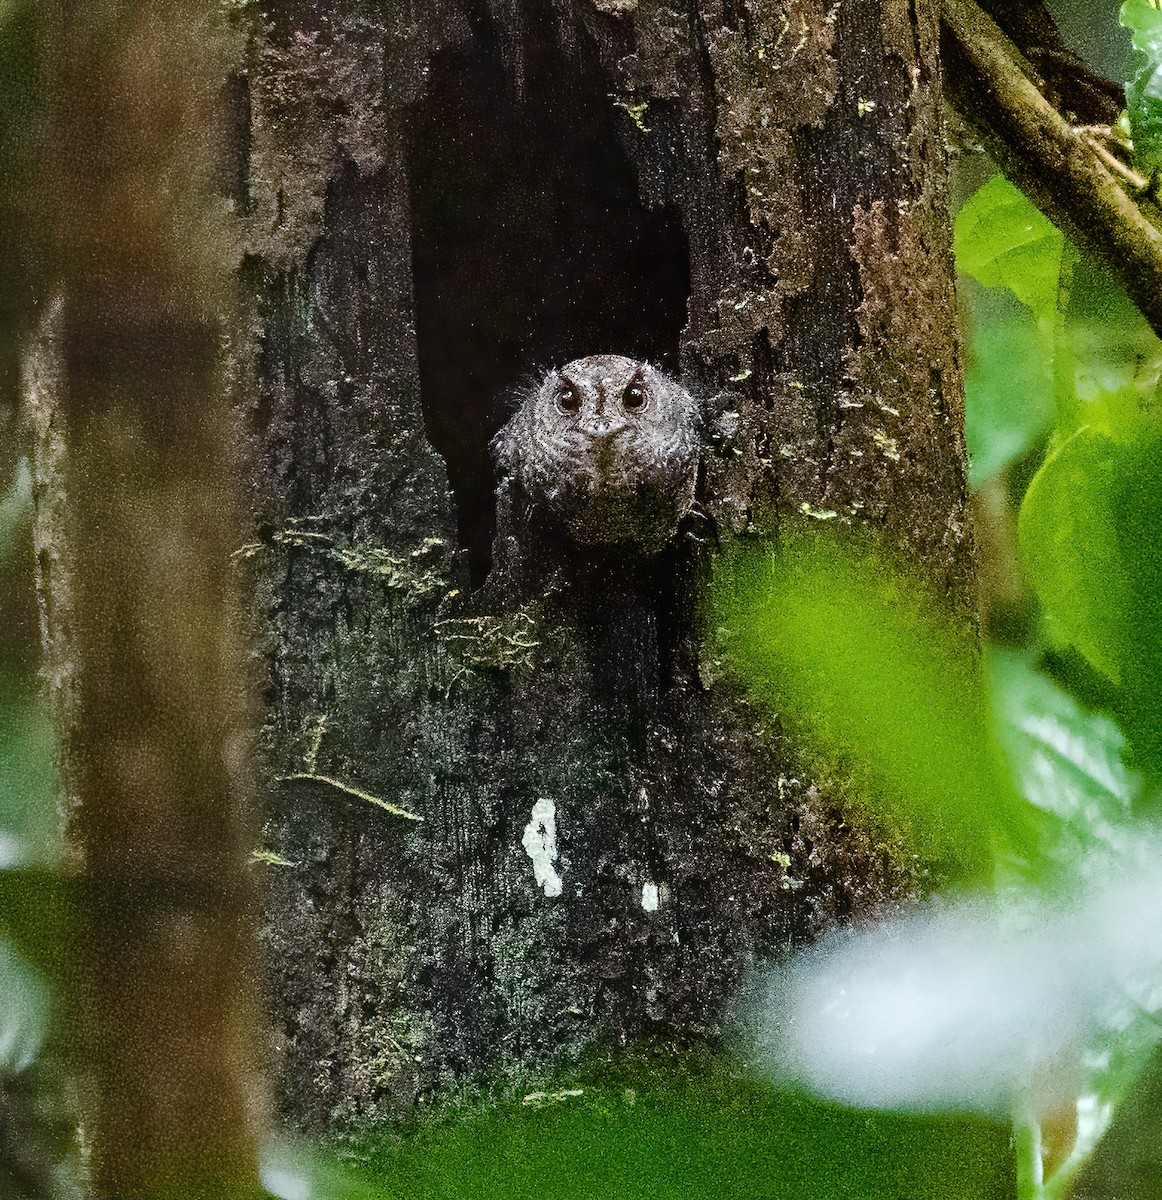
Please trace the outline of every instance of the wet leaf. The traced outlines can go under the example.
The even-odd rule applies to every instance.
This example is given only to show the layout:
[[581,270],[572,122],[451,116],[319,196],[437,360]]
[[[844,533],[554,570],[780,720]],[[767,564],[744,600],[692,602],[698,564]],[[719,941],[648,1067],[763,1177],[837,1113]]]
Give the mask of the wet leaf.
[[996,651],[988,659],[997,735],[1019,790],[1027,800],[1059,818],[1058,837],[1050,852],[1053,864],[1070,885],[1091,874],[1106,875],[1129,862],[1142,834],[1133,817],[1133,804],[1142,781],[1125,763],[1126,745],[1122,732],[1109,716],[1090,711],[1033,666],[1024,655]]

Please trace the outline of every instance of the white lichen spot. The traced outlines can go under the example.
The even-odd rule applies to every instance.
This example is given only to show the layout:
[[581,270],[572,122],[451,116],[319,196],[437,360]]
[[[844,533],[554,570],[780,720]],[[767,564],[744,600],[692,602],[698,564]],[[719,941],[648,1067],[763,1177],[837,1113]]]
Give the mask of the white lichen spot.
[[553,865],[557,857],[555,807],[551,799],[539,798],[533,806],[530,822],[525,827],[522,842],[523,847],[532,862],[536,884],[543,888],[545,897],[556,897],[562,894],[562,879]]
[[659,906],[659,890],[657,884],[652,882],[646,882],[642,888],[642,897],[641,901],[643,910],[647,912],[656,912]]

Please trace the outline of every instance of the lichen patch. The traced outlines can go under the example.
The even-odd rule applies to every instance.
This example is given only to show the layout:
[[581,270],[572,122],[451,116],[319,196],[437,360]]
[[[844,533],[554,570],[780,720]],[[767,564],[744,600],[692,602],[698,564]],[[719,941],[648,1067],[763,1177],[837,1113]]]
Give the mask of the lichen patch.
[[522,842],[523,847],[532,862],[536,884],[542,888],[546,897],[556,897],[562,894],[562,880],[554,866],[557,856],[555,805],[551,799],[539,798],[533,806],[529,823],[525,827]]

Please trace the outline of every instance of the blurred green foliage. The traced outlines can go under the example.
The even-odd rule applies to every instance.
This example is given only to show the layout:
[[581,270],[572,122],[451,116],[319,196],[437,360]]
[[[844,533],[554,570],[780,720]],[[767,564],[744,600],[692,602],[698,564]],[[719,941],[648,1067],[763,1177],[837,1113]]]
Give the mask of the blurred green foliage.
[[723,561],[717,574],[716,606],[724,627],[723,647],[748,681],[835,771],[863,774],[868,791],[926,854],[948,860],[957,877],[990,875],[1000,837],[1007,852],[1033,858],[1039,837],[1036,821],[1008,787],[990,742],[986,697],[972,645],[956,635],[909,577],[878,560],[861,541],[804,535],[800,540],[785,540],[778,553],[741,554]]
[[1115,686],[1116,710],[1142,769],[1157,777],[1162,774],[1162,701],[1158,682],[1162,679],[1162,541],[1158,534],[1158,515],[1162,508],[1162,441],[1152,434],[1128,445],[1091,426],[1082,426],[1054,448],[1028,487],[1020,513],[1020,541],[1029,576],[1043,608],[1045,636],[1054,644],[1074,648]]
[[983,287],[970,291],[966,423],[971,482],[977,487],[1028,452],[1048,430],[1053,419],[1054,353],[1059,324],[1058,299],[1064,263],[1065,238],[1000,174],[981,187],[962,208],[956,223],[954,249],[960,271]]
[[33,861],[46,862],[53,857],[59,834],[55,802],[54,733],[39,697],[26,680],[0,679],[0,785],[0,868],[9,868]]
[[[727,560],[716,580],[725,651],[760,695],[837,769],[856,777],[881,804],[875,815],[905,830],[950,873],[996,886],[1067,890],[1073,880],[1127,864],[1156,804],[1162,772],[1162,562],[1156,516],[1162,508],[1162,346],[1101,268],[1083,258],[1019,192],[998,175],[965,204],[956,225],[956,251],[969,302],[968,438],[974,487],[1002,481],[1013,507],[1023,566],[1041,615],[1025,647],[988,653],[982,673],[974,652],[912,578],[859,542],[788,541],[780,550]],[[286,1198],[479,1197],[967,1197],[1007,1195],[1008,1131],[982,1121],[858,1112],[817,1102],[706,1063],[692,1075],[625,1068],[622,1077],[560,1081],[561,1090],[450,1116],[346,1149],[347,1173],[326,1155],[281,1144],[266,1155],[263,1178],[269,1193]],[[63,963],[68,903],[47,868],[57,856],[53,736],[28,667],[30,556],[27,482],[9,443],[0,454],[0,571],[11,584],[0,653],[0,935],[0,1078],[24,1071],[43,1043],[48,1019],[48,976]],[[7,283],[0,298],[0,377],[13,388],[17,338],[39,301],[37,223],[28,219],[27,186],[43,120],[36,48],[37,0],[0,0],[0,263]],[[1162,1126],[1157,1020],[1145,1010],[1124,1027],[1105,1031],[1087,1067],[1084,1102],[1115,1116],[1107,1144],[1133,1143],[1133,1130]],[[1136,161],[1146,174],[1162,167],[1162,11],[1153,0],[1127,0],[1121,11],[1140,59],[1126,96]],[[1104,1123],[1044,1180],[1025,1159],[1022,1194],[1046,1198],[1062,1194],[1092,1153]]]
[[[0,591],[0,984],[0,1096],[35,1064],[48,1034],[50,1010],[49,974],[62,968],[67,913],[60,903],[60,881],[46,869],[58,858],[59,834],[56,807],[55,738],[35,682],[32,609],[31,485],[26,464],[18,461],[6,495],[0,496],[0,575],[7,586]],[[7,1178],[11,1164],[0,1163],[0,1178]],[[0,1122],[12,1115],[0,1110]]]
[[1043,845],[1042,879],[1067,889],[1092,871],[1107,876],[1110,868],[1124,861],[1138,834],[1131,810],[1142,781],[1125,763],[1125,738],[1110,716],[1090,710],[1036,666],[1029,654],[994,649],[986,661],[993,718],[992,731],[1016,791],[1028,803],[1053,816],[1053,839]]
[[1121,9],[1120,20],[1131,32],[1138,59],[1134,76],[1126,87],[1129,123],[1133,141],[1135,162],[1148,176],[1162,168],[1162,11],[1154,0],[1126,0]]
[[537,1092],[467,1116],[461,1114],[352,1147],[351,1156],[371,1185],[365,1195],[430,1200],[466,1197],[542,1200],[652,1200],[661,1196],[706,1200],[734,1196],[757,1200],[837,1200],[841,1197],[890,1200],[1003,1196],[1011,1162],[1008,1129],[986,1121],[864,1113],[786,1093],[742,1075],[700,1062],[689,1076],[675,1069],[604,1071],[598,1083],[582,1079],[554,1093]]
[[996,175],[975,193],[958,213],[954,230],[954,251],[958,268],[987,286],[1007,289],[1029,309],[1038,323],[1051,328],[1056,322],[1065,238],[1003,175]]
[[1023,457],[1050,430],[1055,410],[1050,340],[1029,311],[1010,295],[974,287],[969,281],[965,287],[974,293],[969,312],[969,367],[966,379],[966,436],[970,457],[970,480],[976,487]]
[[[966,204],[956,220],[957,265],[978,282],[1018,300],[1037,323],[1038,340],[1013,332],[1029,326],[989,327],[973,343],[968,398],[973,480],[978,486],[1023,458],[1034,470],[1019,503],[1019,537],[1023,563],[1042,610],[1041,635],[1057,651],[1077,654],[1108,683],[1112,702],[1140,766],[1156,777],[1162,770],[1162,703],[1156,681],[1162,676],[1162,558],[1155,526],[1162,499],[1162,408],[1159,403],[1162,344],[1101,268],[1044,235],[1045,218],[999,175]],[[1016,373],[1025,387],[1014,387],[1013,354],[1023,339],[1029,349]],[[1054,414],[1047,422],[1046,389],[1054,396]]]

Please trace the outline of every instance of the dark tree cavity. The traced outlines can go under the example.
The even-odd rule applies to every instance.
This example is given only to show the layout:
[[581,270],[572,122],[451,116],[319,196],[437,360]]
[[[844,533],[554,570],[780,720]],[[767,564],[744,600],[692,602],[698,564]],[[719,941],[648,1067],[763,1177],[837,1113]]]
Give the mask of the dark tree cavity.
[[434,53],[424,96],[408,126],[417,340],[425,416],[432,444],[445,459],[457,504],[461,542],[467,551],[475,583],[484,578],[491,544],[494,482],[487,446],[507,414],[503,401],[513,388],[543,369],[595,352],[619,353],[676,368],[689,288],[689,264],[680,216],[672,203],[647,209],[639,197],[635,175],[618,137],[619,116],[601,83],[591,43],[562,48],[548,5],[533,8],[522,31],[520,86],[506,68],[501,30],[481,12],[476,14],[469,43]]
[[[241,356],[253,374],[258,539],[247,549],[267,619],[270,877],[267,940],[285,1109],[303,1127],[347,1128],[480,1083],[524,1082],[584,1056],[714,1043],[738,983],[752,962],[917,888],[916,870],[848,819],[849,783],[813,777],[774,715],[755,708],[723,674],[708,638],[705,581],[717,546],[739,538],[770,539],[792,523],[871,527],[960,612],[970,611],[961,390],[944,200],[936,7],[920,0],[492,0],[397,5],[271,0],[253,30],[246,195],[257,318]],[[664,547],[591,543],[502,519],[490,575],[496,481],[489,445],[532,379],[593,353],[651,360],[701,401],[697,504]],[[506,536],[536,570],[506,570]]]

